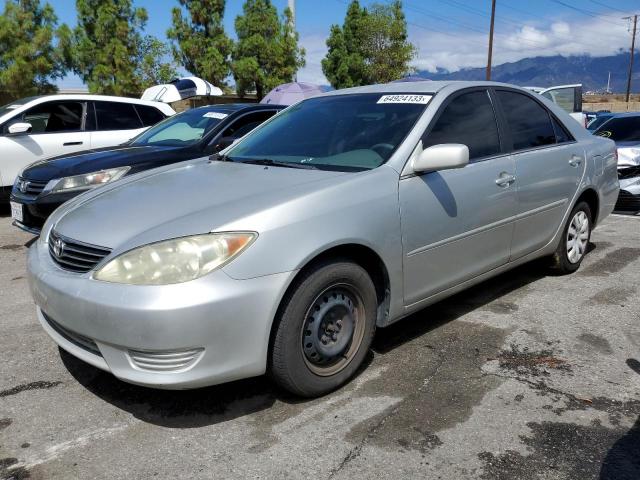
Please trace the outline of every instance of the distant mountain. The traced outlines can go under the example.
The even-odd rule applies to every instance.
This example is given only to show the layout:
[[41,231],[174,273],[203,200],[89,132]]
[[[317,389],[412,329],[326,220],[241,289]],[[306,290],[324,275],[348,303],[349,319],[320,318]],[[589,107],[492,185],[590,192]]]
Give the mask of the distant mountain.
[[[626,86],[629,58],[628,52],[604,57],[578,56],[558,56],[526,58],[515,62],[492,66],[492,80],[526,86],[536,86],[543,87],[562,84],[583,83],[584,91],[593,90],[601,91],[606,88],[608,73],[611,72],[611,91],[616,92],[625,92]],[[483,80],[485,76],[485,67],[464,69],[454,72],[449,72],[441,70],[435,73],[424,71],[418,72],[419,76],[436,80]],[[634,73],[632,81],[632,92],[640,92],[640,55],[637,55],[634,65]]]

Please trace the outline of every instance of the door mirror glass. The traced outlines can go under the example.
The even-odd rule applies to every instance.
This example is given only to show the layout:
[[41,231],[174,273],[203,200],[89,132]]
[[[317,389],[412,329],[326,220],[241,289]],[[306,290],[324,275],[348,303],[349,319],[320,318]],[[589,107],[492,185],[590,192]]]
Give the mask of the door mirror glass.
[[24,134],[31,132],[33,126],[29,123],[23,122],[18,122],[13,124],[8,127],[8,133],[13,135]]
[[222,137],[216,142],[214,147],[213,150],[214,152],[218,152],[230,146],[238,141],[239,139],[234,137],[226,136],[227,137]]
[[469,150],[467,146],[462,144],[440,144],[429,147],[421,152],[419,156],[413,161],[413,171],[416,173],[422,173],[441,170],[459,168],[466,166],[469,162]]

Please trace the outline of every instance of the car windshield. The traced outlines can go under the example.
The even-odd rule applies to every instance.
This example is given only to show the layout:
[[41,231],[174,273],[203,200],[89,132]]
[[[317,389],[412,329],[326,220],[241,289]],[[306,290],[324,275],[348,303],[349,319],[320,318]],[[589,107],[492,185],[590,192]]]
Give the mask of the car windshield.
[[168,118],[147,130],[130,142],[133,145],[187,146],[197,143],[206,134],[224,119],[228,114],[222,111],[217,111],[209,109],[193,109]]
[[227,158],[234,161],[262,163],[280,166],[315,168],[346,171],[356,171],[376,168],[387,161],[409,132],[423,111],[431,96],[422,94],[385,94],[379,93],[326,96],[308,99],[283,111],[255,130],[229,152]]
[[35,96],[33,97],[27,97],[2,106],[0,106],[0,117],[20,107],[39,97]]
[[608,138],[617,142],[630,141],[636,141],[640,142],[640,116],[629,116],[627,117],[616,117],[612,118],[595,131],[594,134]]
[[588,123],[587,128],[589,130],[593,132],[595,131],[606,122],[610,119],[611,119],[611,115],[598,115],[592,120]]

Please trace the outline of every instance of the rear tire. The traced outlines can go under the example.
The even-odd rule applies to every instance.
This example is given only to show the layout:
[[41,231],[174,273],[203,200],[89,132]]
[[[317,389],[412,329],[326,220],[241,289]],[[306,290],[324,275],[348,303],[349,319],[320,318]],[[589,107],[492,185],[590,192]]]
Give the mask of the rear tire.
[[324,395],[343,385],[353,376],[362,363],[369,349],[375,332],[377,309],[377,302],[375,286],[367,272],[360,266],[347,260],[336,259],[317,264],[301,274],[283,301],[274,325],[269,362],[269,374],[281,387],[299,396],[312,397]]
[[561,275],[575,272],[579,267],[586,254],[590,240],[592,225],[592,214],[589,205],[585,202],[580,202],[574,208],[568,218],[560,242],[556,251],[552,257],[552,269],[557,273]]

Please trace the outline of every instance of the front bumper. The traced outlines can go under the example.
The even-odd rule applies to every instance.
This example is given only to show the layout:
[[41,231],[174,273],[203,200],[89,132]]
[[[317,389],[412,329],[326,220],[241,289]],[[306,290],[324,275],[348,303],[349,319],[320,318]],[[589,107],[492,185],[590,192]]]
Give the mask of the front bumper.
[[84,192],[79,191],[51,194],[41,194],[37,196],[29,195],[25,195],[13,188],[9,200],[24,205],[23,212],[23,222],[16,223],[16,226],[31,233],[38,233],[41,229],[48,217],[60,206],[67,201]]
[[109,283],[92,280],[89,274],[76,274],[63,270],[53,263],[44,244],[37,241],[30,249],[28,255],[28,278],[40,322],[47,333],[64,349],[73,355],[130,383],[166,389],[184,389],[205,386],[263,374],[266,369],[268,345],[271,326],[279,301],[295,272],[287,272],[246,280],[235,280],[220,270],[193,281],[180,284],[163,286],[135,286]]

